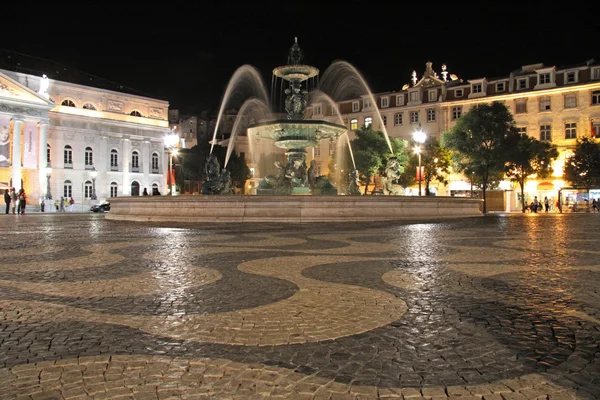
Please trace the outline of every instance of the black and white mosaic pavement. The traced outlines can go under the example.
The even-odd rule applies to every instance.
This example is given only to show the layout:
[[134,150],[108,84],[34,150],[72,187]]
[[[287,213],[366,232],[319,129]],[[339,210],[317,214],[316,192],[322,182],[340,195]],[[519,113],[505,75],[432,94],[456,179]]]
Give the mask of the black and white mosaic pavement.
[[489,400],[546,399],[599,399],[600,395],[600,215],[499,215],[448,221],[292,225],[282,224],[222,225],[130,223],[105,220],[103,214],[32,215],[0,217],[0,399],[238,399],[377,399],[381,398]]

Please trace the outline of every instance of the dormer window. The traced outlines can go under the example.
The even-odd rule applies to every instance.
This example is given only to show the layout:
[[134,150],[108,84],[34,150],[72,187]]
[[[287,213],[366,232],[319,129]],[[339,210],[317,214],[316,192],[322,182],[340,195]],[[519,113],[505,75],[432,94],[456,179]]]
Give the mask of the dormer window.
[[428,96],[429,102],[433,102],[437,100],[437,90],[431,90],[428,92]]
[[519,78],[517,82],[517,86],[518,90],[528,89],[527,88],[527,78]]
[[397,95],[396,98],[396,105],[404,105],[404,96],[403,94],[401,95]]
[[591,75],[593,80],[599,80],[600,78],[600,67],[597,67],[592,69],[592,73]]
[[321,106],[319,105],[314,105],[314,109],[313,107],[314,113],[316,115],[321,115],[322,111],[321,113]]
[[496,83],[496,92],[501,92],[505,91],[505,82],[500,82]]
[[455,97],[459,98],[463,96],[464,92],[463,89],[457,89],[453,92],[455,93]]
[[412,91],[414,92],[410,92],[410,102],[419,101],[419,92],[417,91]]
[[381,107],[383,108],[387,108],[389,105],[389,98],[387,97],[382,97],[381,100]]
[[368,108],[371,107],[371,100],[369,99],[364,99],[363,103],[364,107],[364,108]]
[[564,77],[565,84],[577,83],[577,75],[576,71],[565,72],[565,79]]
[[472,85],[472,93],[481,93],[482,91],[482,85],[481,83],[477,83]]
[[540,73],[538,76],[538,84],[542,85],[543,84],[547,84],[551,83],[551,74],[549,73]]
[[95,106],[93,104],[89,103],[85,103],[82,108],[84,109],[91,110],[96,110]]
[[352,105],[352,111],[354,112],[358,112],[360,110],[359,103],[360,102],[353,102]]

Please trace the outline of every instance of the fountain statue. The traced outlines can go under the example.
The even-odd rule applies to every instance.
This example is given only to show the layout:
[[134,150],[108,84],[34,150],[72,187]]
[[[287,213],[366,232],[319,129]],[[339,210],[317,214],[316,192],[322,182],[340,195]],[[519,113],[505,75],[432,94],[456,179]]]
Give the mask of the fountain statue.
[[233,186],[232,186],[230,173],[224,167],[221,171],[219,160],[218,162],[216,155],[210,154],[206,160],[204,168],[205,179],[201,187],[201,194],[233,194]]
[[295,42],[289,51],[288,64],[274,69],[273,74],[289,83],[289,87],[285,89],[285,109],[287,116],[283,119],[265,121],[248,126],[248,135],[257,139],[265,139],[272,140],[276,147],[286,149],[286,158],[285,167],[281,164],[276,167],[281,171],[277,174],[265,177],[258,186],[256,194],[337,194],[337,190],[328,180],[325,176],[320,177],[310,187],[306,165],[306,149],[316,146],[322,138],[333,140],[347,132],[347,126],[320,120],[309,120],[305,119],[308,91],[302,86],[305,81],[318,75],[319,70],[312,66],[302,64],[303,54],[295,37]]
[[401,175],[404,169],[400,164],[396,157],[390,157],[387,162],[385,169],[385,175],[382,179],[383,193],[385,195],[400,195],[404,194],[404,188],[400,185],[397,182]]
[[358,170],[354,170],[350,172],[349,177],[349,182],[348,189],[347,191],[349,195],[362,195],[360,188],[359,172]]

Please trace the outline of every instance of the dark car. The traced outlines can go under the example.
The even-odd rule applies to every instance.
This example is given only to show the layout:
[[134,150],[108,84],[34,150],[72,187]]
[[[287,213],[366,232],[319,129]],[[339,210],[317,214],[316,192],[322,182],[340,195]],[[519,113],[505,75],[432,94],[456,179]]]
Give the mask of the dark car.
[[106,212],[110,211],[110,202],[108,201],[106,201],[100,204],[93,205],[90,207],[90,211],[97,212]]

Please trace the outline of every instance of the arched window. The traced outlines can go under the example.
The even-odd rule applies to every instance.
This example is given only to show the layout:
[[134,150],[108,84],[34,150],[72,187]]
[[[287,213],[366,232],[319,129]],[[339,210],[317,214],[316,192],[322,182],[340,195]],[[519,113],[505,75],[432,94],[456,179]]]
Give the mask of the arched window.
[[358,128],[358,120],[356,119],[352,119],[350,122],[350,130],[357,130]]
[[110,153],[110,161],[111,171],[118,171],[118,152],[116,149],[112,149]]
[[86,181],[84,187],[84,196],[86,199],[90,199],[92,196],[92,182],[90,181]]
[[73,155],[73,151],[71,146],[67,144],[64,148],[64,168],[73,168],[73,158],[72,160]]
[[159,157],[158,153],[154,152],[152,155],[152,164],[151,169],[152,167],[152,173],[158,173],[159,171]]
[[63,106],[76,107],[73,101],[72,101],[68,99],[64,100],[61,104]]
[[152,195],[160,195],[159,188],[157,183],[153,183],[152,186]]
[[84,109],[91,110],[97,110],[95,106],[93,104],[89,103],[85,103],[82,108]]
[[372,124],[372,117],[366,117],[365,120],[364,126],[367,127],[371,126]]
[[139,152],[137,151],[133,151],[132,154],[131,164],[132,168],[132,172],[139,172]]
[[110,197],[117,197],[118,188],[118,184],[117,183],[113,181],[110,185]]
[[47,164],[50,165],[51,165],[51,148],[50,144],[47,144]]
[[135,110],[133,111],[131,111],[130,114],[131,116],[142,117],[141,113],[139,111]]
[[86,168],[94,166],[93,165],[93,151],[91,147],[86,147],[85,152],[85,166]]
[[72,184],[70,180],[66,180],[64,183],[63,188],[63,196],[66,198],[71,198],[72,196]]
[[133,181],[131,184],[131,196],[139,196],[140,194],[140,186],[138,182],[137,181]]

